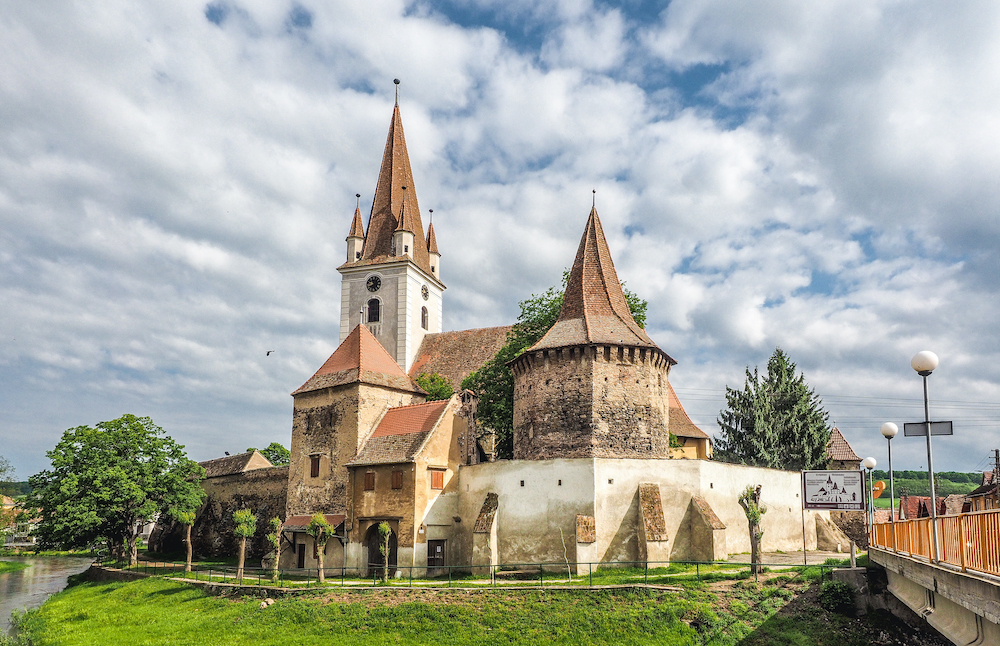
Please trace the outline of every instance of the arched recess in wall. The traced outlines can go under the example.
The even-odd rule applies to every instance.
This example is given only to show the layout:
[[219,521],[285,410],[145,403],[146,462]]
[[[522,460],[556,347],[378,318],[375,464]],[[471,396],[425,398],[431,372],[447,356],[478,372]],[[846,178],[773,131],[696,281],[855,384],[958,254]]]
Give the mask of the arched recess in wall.
[[421,325],[424,330],[427,330],[429,325],[429,315],[427,307],[423,306],[421,309]]

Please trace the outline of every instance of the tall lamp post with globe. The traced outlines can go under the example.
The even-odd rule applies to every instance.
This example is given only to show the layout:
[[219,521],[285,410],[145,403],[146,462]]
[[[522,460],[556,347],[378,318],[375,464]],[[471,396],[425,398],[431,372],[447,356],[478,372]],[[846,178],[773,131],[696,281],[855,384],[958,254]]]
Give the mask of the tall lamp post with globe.
[[926,442],[927,448],[929,485],[930,493],[930,510],[932,533],[932,561],[939,562],[939,552],[938,529],[936,520],[937,516],[937,501],[935,488],[933,462],[932,454],[931,425],[929,416],[928,389],[927,379],[939,364],[939,359],[935,353],[928,351],[920,351],[911,360],[911,366],[923,379],[923,386]]
[[872,496],[873,489],[872,476],[872,471],[877,464],[875,458],[871,457],[866,457],[862,462],[863,466],[867,469],[867,509],[869,536],[869,547],[874,537],[874,504]]
[[881,426],[880,431],[883,436],[887,439],[889,479],[890,493],[890,521],[892,533],[892,549],[896,549],[894,524],[895,516],[894,489],[894,477],[891,456],[891,441],[898,433],[898,427],[895,423],[887,422]]

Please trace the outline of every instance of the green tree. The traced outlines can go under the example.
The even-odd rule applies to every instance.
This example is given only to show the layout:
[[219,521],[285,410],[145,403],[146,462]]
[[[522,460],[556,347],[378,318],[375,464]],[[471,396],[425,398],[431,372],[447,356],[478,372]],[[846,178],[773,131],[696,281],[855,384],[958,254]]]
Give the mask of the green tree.
[[424,390],[428,393],[426,401],[435,401],[449,399],[454,393],[454,388],[448,379],[437,373],[421,373],[415,379],[416,383]]
[[388,522],[382,521],[378,526],[378,531],[380,538],[379,550],[383,558],[383,565],[381,575],[383,583],[387,582],[389,574],[389,564],[390,548],[391,528]]
[[[477,416],[482,425],[495,431],[497,435],[496,453],[499,459],[509,459],[513,457],[513,397],[514,383],[513,374],[508,364],[541,339],[555,323],[559,316],[569,275],[569,270],[563,272],[561,288],[552,287],[540,294],[533,294],[530,298],[520,302],[521,312],[517,322],[507,336],[506,342],[493,358],[463,380],[460,388],[474,391],[479,397]],[[631,312],[637,324],[644,329],[648,303],[627,289],[623,282],[622,287]]]
[[8,493],[13,491],[16,481],[15,471],[12,465],[4,456],[0,455],[0,494],[5,495],[13,495],[13,493]]
[[313,537],[316,545],[318,560],[318,577],[321,584],[325,583],[325,573],[324,556],[326,544],[331,536],[332,530],[331,526],[323,514],[315,513],[311,518],[309,524],[306,529],[306,533]]
[[53,450],[46,452],[52,467],[35,475],[29,479],[32,490],[25,498],[25,505],[40,521],[34,533],[42,547],[80,548],[101,540],[107,541],[114,555],[120,559],[127,553],[130,564],[135,565],[137,558],[136,541],[141,524],[185,501],[200,496],[204,469],[186,456],[182,448],[149,418],[127,414],[116,420],[98,423],[95,428],[83,426],[67,430]]
[[169,514],[173,519],[184,527],[185,536],[184,541],[186,548],[186,554],[185,573],[192,572],[193,550],[191,536],[192,528],[195,521],[196,515],[194,511],[184,511],[177,509],[172,509]]
[[234,535],[240,539],[238,554],[238,562],[236,578],[241,581],[243,577],[247,539],[253,537],[256,531],[258,517],[248,509],[241,509],[233,512],[234,528]]
[[717,421],[721,429],[721,436],[715,439],[715,456],[718,460],[789,470],[824,468],[828,461],[826,448],[830,437],[828,414],[823,408],[821,400],[805,381],[803,374],[795,375],[796,366],[781,349],[777,348],[767,363],[767,375],[761,376],[755,366],[753,373],[747,367],[745,384],[742,390],[726,388],[727,408],[721,411]]
[[749,535],[751,546],[751,574],[757,574],[760,561],[760,544],[763,533],[760,524],[762,517],[767,510],[766,506],[760,504],[761,486],[748,485],[738,499],[739,504],[744,510],[748,521]]
[[274,558],[272,562],[272,572],[271,577],[272,583],[278,583],[278,569],[279,569],[281,530],[283,524],[281,518],[276,516],[269,521],[271,532],[266,535],[267,540],[274,550]]
[[246,448],[246,452],[251,452],[257,450],[275,466],[282,466],[290,464],[290,451],[278,442],[273,442],[263,449],[257,449],[253,447]]

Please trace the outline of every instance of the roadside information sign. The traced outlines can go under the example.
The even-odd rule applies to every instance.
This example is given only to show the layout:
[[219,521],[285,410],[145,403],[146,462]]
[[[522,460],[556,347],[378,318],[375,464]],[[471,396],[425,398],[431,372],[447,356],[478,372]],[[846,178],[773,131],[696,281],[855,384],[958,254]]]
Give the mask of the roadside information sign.
[[816,471],[802,471],[803,509],[826,510],[865,511],[865,480],[863,472],[859,471],[814,470]]

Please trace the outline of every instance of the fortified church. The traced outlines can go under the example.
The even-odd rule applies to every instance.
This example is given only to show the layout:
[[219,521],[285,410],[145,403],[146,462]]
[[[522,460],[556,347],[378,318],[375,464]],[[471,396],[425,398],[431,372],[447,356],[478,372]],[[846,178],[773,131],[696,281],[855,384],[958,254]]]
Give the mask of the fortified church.
[[710,437],[689,420],[668,379],[675,360],[652,341],[630,314],[595,207],[585,220],[557,322],[541,340],[511,363],[514,379],[514,460],[493,460],[491,431],[476,422],[476,393],[461,391],[447,400],[430,402],[414,380],[420,373],[441,374],[456,387],[504,344],[509,327],[443,332],[442,301],[446,286],[433,224],[424,230],[397,101],[394,108],[367,228],[357,207],[346,240],[346,260],[337,268],[342,276],[340,346],[294,393],[290,466],[273,468],[258,452],[206,461],[208,500],[194,529],[202,544],[216,540],[233,506],[247,506],[259,515],[262,529],[271,515],[283,517],[280,568],[317,568],[317,548],[305,530],[313,513],[323,513],[337,533],[324,554],[325,567],[367,570],[380,564],[377,526],[385,520],[391,526],[389,568],[416,568],[415,576],[445,565],[479,566],[504,563],[711,560],[750,550],[745,518],[736,500],[747,485],[763,484],[765,550],[835,547],[839,535],[825,512],[800,513],[799,473],[712,462]]

